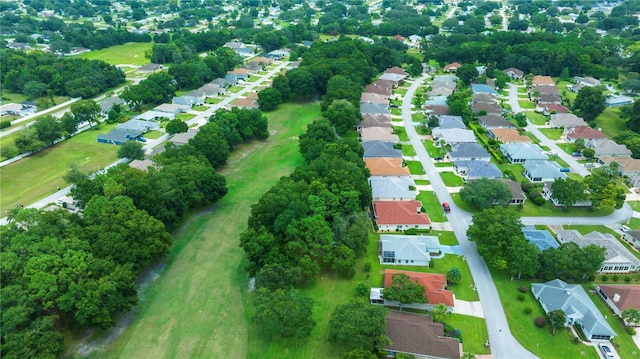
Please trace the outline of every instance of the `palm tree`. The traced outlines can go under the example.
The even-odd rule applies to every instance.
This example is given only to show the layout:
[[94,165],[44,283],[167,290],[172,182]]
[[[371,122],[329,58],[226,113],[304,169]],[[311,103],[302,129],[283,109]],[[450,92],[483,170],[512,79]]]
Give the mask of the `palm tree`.
[[447,282],[453,285],[458,283],[461,281],[462,275],[460,269],[456,267],[452,267],[446,274],[446,276]]
[[437,322],[442,322],[446,316],[450,314],[448,307],[444,304],[443,303],[439,303],[434,306],[431,310],[430,314],[432,315],[434,321]]

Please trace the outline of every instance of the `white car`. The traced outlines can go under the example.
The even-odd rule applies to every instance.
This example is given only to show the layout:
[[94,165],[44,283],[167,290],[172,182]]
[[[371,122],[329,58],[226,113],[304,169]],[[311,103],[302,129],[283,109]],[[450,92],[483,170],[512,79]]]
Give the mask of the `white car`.
[[612,351],[607,344],[600,343],[598,345],[603,354],[605,358],[614,358],[613,352]]
[[620,229],[623,232],[627,232],[632,230],[627,226],[623,225],[622,225],[621,224]]

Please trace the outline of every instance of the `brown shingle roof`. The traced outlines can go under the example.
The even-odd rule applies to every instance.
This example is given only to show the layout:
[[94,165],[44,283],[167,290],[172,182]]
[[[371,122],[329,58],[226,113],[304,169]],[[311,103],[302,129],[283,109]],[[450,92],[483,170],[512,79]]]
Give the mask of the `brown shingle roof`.
[[401,75],[408,76],[408,73],[406,72],[401,68],[397,66],[393,67],[392,67],[385,70],[384,73],[391,73]]
[[428,356],[436,358],[459,359],[461,355],[460,343],[457,339],[444,337],[444,328],[442,323],[433,323],[430,316],[398,311],[390,311],[386,318],[387,328],[387,336],[391,339],[392,343],[383,349],[399,352],[402,352],[415,355]]
[[410,174],[408,167],[402,167],[403,159],[399,158],[393,158],[380,157],[376,158],[365,158],[365,166],[369,169],[371,176],[409,176]]
[[367,102],[379,104],[389,105],[389,98],[388,96],[376,93],[369,93],[365,92],[361,94],[360,104],[361,103],[367,103]]
[[548,86],[555,85],[554,81],[553,80],[550,76],[545,76],[537,75],[533,77],[532,82],[532,86]]
[[575,139],[579,138],[590,139],[601,139],[607,137],[600,131],[598,131],[588,126],[576,126],[566,132],[570,137]]
[[[600,287],[605,293],[609,298],[617,306],[619,310],[623,311],[628,308],[633,308],[640,309],[640,285],[605,285],[601,284]],[[619,297],[615,297],[617,293]],[[617,301],[614,299],[618,298]]]
[[359,128],[372,127],[392,127],[391,122],[391,118],[387,115],[382,115],[368,114],[362,116],[362,121],[358,125]]

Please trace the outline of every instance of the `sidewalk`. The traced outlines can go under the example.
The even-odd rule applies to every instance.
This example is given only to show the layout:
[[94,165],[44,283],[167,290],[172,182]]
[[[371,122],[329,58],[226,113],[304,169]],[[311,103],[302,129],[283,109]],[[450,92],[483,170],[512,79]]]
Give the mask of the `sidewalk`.
[[454,298],[454,304],[453,313],[467,315],[485,319],[484,314],[480,301],[469,301],[461,300]]

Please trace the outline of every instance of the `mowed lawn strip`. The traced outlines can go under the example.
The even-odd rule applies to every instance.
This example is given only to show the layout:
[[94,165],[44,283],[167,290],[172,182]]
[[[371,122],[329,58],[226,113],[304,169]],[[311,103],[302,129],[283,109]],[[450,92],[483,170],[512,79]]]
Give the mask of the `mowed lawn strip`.
[[229,193],[213,207],[213,212],[197,219],[187,225],[183,231],[177,235],[175,244],[171,250],[165,272],[142,293],[144,298],[137,310],[135,322],[105,352],[99,353],[101,358],[131,358],[135,357],[158,358],[190,357],[195,358],[243,358],[247,357],[248,339],[248,320],[242,298],[246,295],[247,274],[244,270],[244,253],[239,246],[239,235],[246,227],[251,205],[257,202],[261,196],[283,176],[287,175],[302,162],[296,139],[304,130],[307,124],[320,116],[319,104],[284,104],[276,111],[268,114],[270,131],[274,134],[265,142],[258,141],[239,147],[233,154],[222,173],[226,176],[229,189]]
[[4,214],[6,210],[18,204],[29,205],[55,192],[58,186],[63,187],[68,185],[63,179],[71,164],[77,164],[82,170],[93,172],[114,162],[117,158],[117,146],[113,145],[98,143],[96,138],[99,133],[105,133],[116,126],[102,124],[99,130],[88,130],[69,139],[61,142],[36,154],[27,157],[9,165],[2,167],[0,179],[0,213]]
[[151,49],[153,43],[135,43],[133,42],[115,46],[100,50],[94,50],[77,55],[74,57],[93,60],[101,60],[112,65],[127,64],[139,66],[150,63],[150,60],[145,57],[145,52]]

